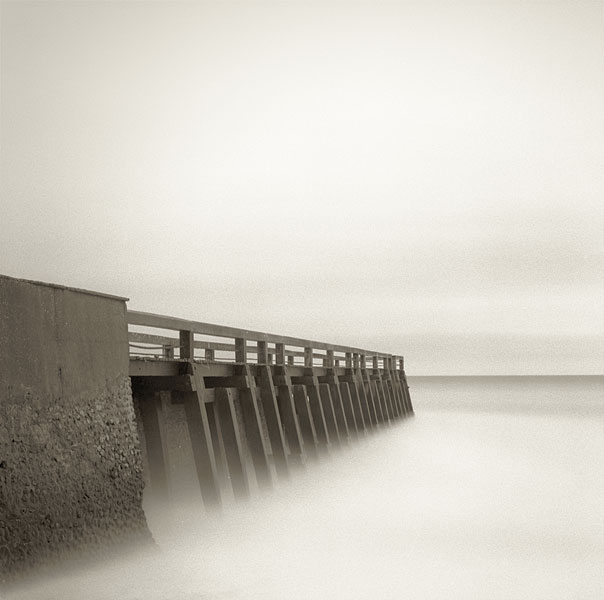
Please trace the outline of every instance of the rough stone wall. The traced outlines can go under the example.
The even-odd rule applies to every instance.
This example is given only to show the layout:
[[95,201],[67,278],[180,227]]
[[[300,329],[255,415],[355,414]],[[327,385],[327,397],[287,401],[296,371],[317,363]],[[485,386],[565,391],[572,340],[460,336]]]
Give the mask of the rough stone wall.
[[87,550],[94,552],[127,539],[151,540],[142,507],[143,478],[138,437],[128,374],[128,349],[124,299],[0,276],[0,581],[17,572]]

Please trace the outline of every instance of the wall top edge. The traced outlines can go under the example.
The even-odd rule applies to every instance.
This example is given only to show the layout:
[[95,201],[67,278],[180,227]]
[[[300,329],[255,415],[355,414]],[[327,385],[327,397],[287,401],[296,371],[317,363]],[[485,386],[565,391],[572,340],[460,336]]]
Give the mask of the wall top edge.
[[79,293],[101,297],[125,302],[129,301],[129,298],[95,291],[79,288],[34,280],[30,280],[21,278],[17,278],[2,274],[0,274],[0,280],[8,280],[13,281],[48,287],[56,289],[71,291]]

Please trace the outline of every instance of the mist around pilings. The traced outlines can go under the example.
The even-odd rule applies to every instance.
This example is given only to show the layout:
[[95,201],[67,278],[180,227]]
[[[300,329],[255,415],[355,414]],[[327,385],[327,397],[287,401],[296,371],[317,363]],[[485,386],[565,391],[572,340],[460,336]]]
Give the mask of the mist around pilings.
[[128,555],[26,587],[9,595],[10,600],[76,599],[84,593],[93,600],[114,598],[156,600],[195,598],[277,599],[281,598],[392,599],[400,597],[401,591],[423,599],[505,598],[563,600],[571,597],[598,600],[604,590],[600,566],[604,550],[601,463],[603,447],[601,401],[604,381],[602,377],[564,382],[518,379],[506,385],[477,378],[462,385],[410,380],[417,415],[300,471],[268,495],[256,495],[246,504],[227,503],[221,517],[207,518],[194,495],[184,492],[174,510],[168,513],[146,506],[148,521],[161,551]]

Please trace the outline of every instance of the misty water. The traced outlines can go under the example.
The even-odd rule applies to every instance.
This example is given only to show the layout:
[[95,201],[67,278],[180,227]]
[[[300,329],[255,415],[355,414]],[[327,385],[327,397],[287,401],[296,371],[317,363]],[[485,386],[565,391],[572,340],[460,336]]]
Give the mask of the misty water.
[[374,433],[297,474],[270,494],[243,505],[228,505],[218,519],[186,508],[168,520],[150,512],[150,524],[161,551],[149,554],[142,553],[33,584],[9,594],[13,599],[130,599],[153,600],[200,599],[427,599],[602,600],[604,592],[604,377],[523,378],[409,378],[416,417]]

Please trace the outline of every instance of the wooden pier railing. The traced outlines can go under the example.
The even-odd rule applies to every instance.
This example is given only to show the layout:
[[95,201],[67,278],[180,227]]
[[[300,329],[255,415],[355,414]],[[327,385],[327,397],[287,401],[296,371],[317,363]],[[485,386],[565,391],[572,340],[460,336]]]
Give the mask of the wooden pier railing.
[[271,487],[275,478],[288,477],[293,464],[304,464],[308,460],[414,413],[401,356],[369,350],[128,310],[131,381],[134,395],[141,409],[152,490],[157,499],[167,500],[170,492],[165,416],[166,403],[183,403],[202,497],[207,506],[220,506],[226,482],[230,482],[235,498],[245,498],[250,495],[250,478],[255,476],[259,487]]

